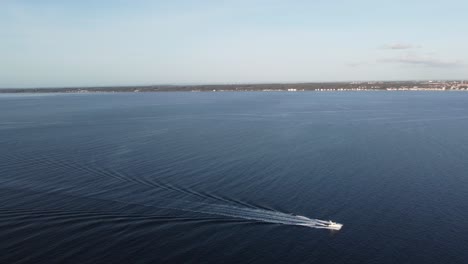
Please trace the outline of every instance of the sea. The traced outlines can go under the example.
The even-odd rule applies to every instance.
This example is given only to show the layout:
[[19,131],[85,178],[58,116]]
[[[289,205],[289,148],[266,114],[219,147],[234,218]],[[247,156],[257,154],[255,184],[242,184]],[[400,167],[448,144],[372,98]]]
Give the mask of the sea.
[[[468,263],[468,92],[405,92],[368,91],[364,92],[190,92],[59,94],[0,94],[0,263],[317,263]],[[341,230],[328,230],[325,220],[343,224]]]

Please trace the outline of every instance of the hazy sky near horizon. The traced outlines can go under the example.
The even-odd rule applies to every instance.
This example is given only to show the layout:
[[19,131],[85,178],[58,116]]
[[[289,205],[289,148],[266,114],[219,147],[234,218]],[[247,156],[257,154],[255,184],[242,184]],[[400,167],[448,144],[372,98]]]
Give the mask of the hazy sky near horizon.
[[468,0],[390,0],[386,1],[364,0],[347,1],[343,0],[289,1],[262,0],[208,1],[183,0],[159,1],[118,0],[90,0],[70,1],[48,0],[0,0],[0,88],[15,87],[97,86],[108,85],[187,84],[222,83],[303,82],[369,80],[446,79],[468,79],[468,33]]

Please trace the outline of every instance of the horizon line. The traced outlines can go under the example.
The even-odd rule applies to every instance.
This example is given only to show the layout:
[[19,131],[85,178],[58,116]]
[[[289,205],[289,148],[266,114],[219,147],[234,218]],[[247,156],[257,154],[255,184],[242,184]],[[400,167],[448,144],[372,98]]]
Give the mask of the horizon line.
[[468,81],[468,79],[459,78],[455,79],[413,79],[391,80],[360,80],[338,81],[318,81],[296,82],[250,82],[228,83],[214,83],[216,82],[208,83],[172,83],[150,84],[140,84],[118,85],[102,85],[68,86],[38,86],[8,87],[0,87],[0,89],[62,89],[85,88],[83,89],[92,88],[114,88],[119,87],[123,88],[130,87],[140,87],[163,86],[194,86],[192,87],[201,86],[207,86],[224,85],[228,86],[233,85],[280,85],[303,84],[317,84],[321,83],[328,84],[334,83],[371,82],[411,82],[434,81]]

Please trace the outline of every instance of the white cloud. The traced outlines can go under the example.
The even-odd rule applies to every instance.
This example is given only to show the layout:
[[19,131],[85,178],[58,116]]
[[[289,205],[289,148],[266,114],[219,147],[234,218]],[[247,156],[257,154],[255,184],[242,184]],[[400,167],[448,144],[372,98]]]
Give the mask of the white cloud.
[[382,47],[383,49],[394,50],[403,50],[412,49],[421,48],[421,46],[420,45],[416,45],[403,43],[393,43],[391,44],[387,44]]
[[463,61],[457,60],[452,60],[442,59],[432,55],[407,54],[399,57],[381,59],[380,62],[391,63],[398,63],[405,64],[420,65],[430,67],[439,67],[444,68],[455,67],[459,67],[464,66]]

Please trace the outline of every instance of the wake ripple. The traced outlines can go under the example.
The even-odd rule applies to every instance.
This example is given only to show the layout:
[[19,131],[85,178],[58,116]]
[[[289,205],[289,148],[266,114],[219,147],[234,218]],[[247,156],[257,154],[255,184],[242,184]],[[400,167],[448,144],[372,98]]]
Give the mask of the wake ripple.
[[[216,197],[204,195],[188,190],[181,189],[171,186],[157,184],[140,179],[126,176],[115,171],[110,171],[96,167],[86,167],[79,164],[63,161],[59,159],[52,159],[32,157],[29,161],[34,164],[43,166],[47,165],[55,168],[81,171],[91,175],[99,175],[112,178],[132,184],[131,188],[118,182],[107,182],[106,184],[95,182],[91,183],[86,181],[70,185],[59,178],[51,178],[47,181],[41,182],[26,177],[25,179],[15,178],[10,181],[4,181],[1,185],[11,185],[8,187],[23,190],[29,190],[47,194],[66,195],[82,198],[98,199],[103,201],[125,203],[123,204],[146,206],[155,208],[175,210],[234,218],[267,223],[301,226],[312,228],[333,229],[340,229],[335,226],[330,226],[330,222],[282,212],[240,204],[221,204],[220,202],[230,202],[229,200],[225,201]],[[161,193],[153,188],[158,187],[164,189],[183,193],[186,195],[214,202],[189,201],[169,198],[155,199],[155,197],[160,197]],[[135,184],[146,186],[151,188],[144,188],[139,191],[135,190]]]
[[[62,195],[86,199],[93,199],[108,202],[115,202],[130,205],[141,206],[161,209],[174,210],[218,216],[275,224],[299,226],[324,229],[339,230],[335,227],[331,226],[329,221],[308,218],[308,217],[281,212],[272,210],[220,204],[199,202],[165,198],[161,199],[153,199],[146,194],[142,193],[122,194],[121,192],[117,197],[110,192],[96,192],[99,188],[88,187],[88,191],[94,191],[87,194],[72,188],[62,188],[58,192],[56,188],[52,188],[45,186],[37,186],[41,184],[39,183],[32,188],[15,186],[10,185],[9,188],[18,190],[39,192],[44,194],[53,195]],[[3,183],[4,188],[7,184]]]

